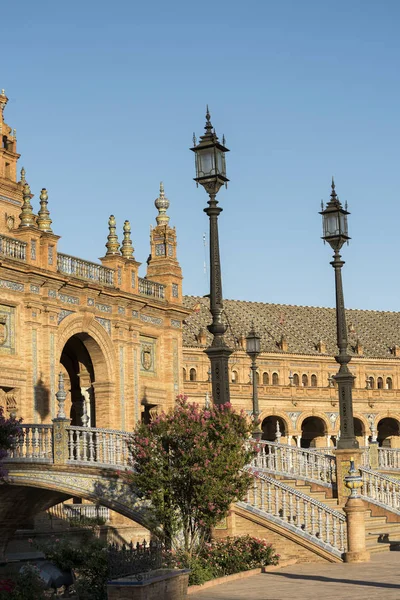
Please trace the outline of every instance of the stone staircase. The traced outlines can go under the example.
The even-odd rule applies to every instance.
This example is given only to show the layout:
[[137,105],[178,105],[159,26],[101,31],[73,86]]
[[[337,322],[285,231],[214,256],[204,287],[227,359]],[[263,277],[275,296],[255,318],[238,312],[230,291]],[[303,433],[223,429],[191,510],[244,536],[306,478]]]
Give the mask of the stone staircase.
[[[371,553],[376,553],[385,552],[393,550],[400,550],[400,522],[390,522],[389,519],[396,517],[393,515],[384,515],[372,514],[380,511],[375,506],[366,511],[365,517],[366,537],[366,548]],[[281,476],[275,477],[294,489],[303,493],[337,511],[344,515],[343,507],[338,504],[337,498],[332,498],[332,490],[317,486],[300,479],[294,479]]]

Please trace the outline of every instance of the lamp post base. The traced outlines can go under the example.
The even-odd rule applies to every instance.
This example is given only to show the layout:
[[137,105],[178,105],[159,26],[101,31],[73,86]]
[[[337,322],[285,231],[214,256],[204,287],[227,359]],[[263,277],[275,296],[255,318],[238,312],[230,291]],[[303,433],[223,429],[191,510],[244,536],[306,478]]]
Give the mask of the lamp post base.
[[263,433],[261,429],[254,429],[252,432],[252,438],[257,441],[261,441],[262,436],[262,432]]
[[229,377],[229,370],[228,368],[229,358],[232,352],[226,345],[220,346],[211,346],[204,351],[209,358],[211,365],[212,395],[214,405],[222,405],[230,402]]

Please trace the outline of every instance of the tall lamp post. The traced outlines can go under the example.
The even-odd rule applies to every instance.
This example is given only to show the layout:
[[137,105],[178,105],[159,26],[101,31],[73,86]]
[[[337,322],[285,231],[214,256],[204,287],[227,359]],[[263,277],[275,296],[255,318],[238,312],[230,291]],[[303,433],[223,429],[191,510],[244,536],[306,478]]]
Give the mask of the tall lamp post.
[[253,395],[252,399],[253,405],[253,423],[254,427],[253,432],[253,438],[256,440],[261,440],[262,435],[262,431],[260,427],[259,417],[260,411],[259,413],[258,395],[256,371],[257,367],[256,362],[257,358],[260,353],[260,338],[256,333],[254,329],[254,323],[246,339],[246,352],[250,357],[252,362],[251,366],[252,374],[252,379]]
[[335,358],[340,367],[338,373],[333,377],[338,386],[340,419],[340,438],[337,443],[337,449],[357,449],[359,446],[354,433],[353,407],[352,396],[352,386],[355,378],[351,373],[348,367],[351,357],[347,352],[348,344],[341,270],[345,263],[341,259],[340,251],[344,243],[350,239],[348,232],[347,217],[350,213],[343,207],[336,194],[334,181],[332,177],[332,188],[330,200],[324,208],[323,203],[321,212],[323,223],[323,240],[329,243],[334,251],[333,260],[331,264],[335,272],[336,308],[337,334],[337,342],[339,353]]
[[229,180],[226,176],[225,153],[229,151],[224,145],[224,137],[221,145],[211,123],[209,111],[207,106],[205,131],[197,145],[194,135],[194,147],[190,149],[195,153],[196,175],[194,179],[197,184],[201,184],[209,195],[208,205],[203,211],[209,216],[210,226],[210,309],[212,316],[212,322],[207,328],[213,336],[212,344],[205,351],[210,360],[212,376],[212,395],[214,404],[224,404],[230,401],[228,361],[232,352],[226,344],[223,336],[227,328],[222,321],[223,304],[218,231],[218,217],[222,210],[218,205],[216,197],[221,186],[226,185]]

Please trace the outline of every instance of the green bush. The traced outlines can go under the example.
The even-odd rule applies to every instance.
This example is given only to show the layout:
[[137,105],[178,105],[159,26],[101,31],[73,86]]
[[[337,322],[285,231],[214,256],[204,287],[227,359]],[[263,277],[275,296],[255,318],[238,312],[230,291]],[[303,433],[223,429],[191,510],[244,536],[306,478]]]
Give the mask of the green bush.
[[25,564],[18,573],[11,573],[0,580],[0,600],[45,600],[46,596],[44,592],[45,586],[43,581],[40,577],[38,567],[30,564]]
[[107,599],[106,585],[108,574],[108,564],[107,549],[104,543],[94,537],[90,529],[80,542],[79,546],[71,544],[71,541],[66,538],[54,539],[49,543],[39,546],[44,553],[47,559],[55,564],[62,570],[66,570],[73,569],[77,580],[75,586],[79,594],[80,600],[103,600]]

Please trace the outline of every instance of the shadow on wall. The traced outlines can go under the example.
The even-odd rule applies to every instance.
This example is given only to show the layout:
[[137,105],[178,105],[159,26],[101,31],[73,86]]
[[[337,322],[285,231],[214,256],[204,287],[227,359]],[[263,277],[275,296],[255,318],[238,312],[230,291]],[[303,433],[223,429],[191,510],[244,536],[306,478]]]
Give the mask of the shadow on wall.
[[36,413],[40,416],[42,422],[44,422],[49,415],[51,410],[50,401],[50,392],[49,388],[44,385],[41,374],[39,379],[34,387],[34,404]]

